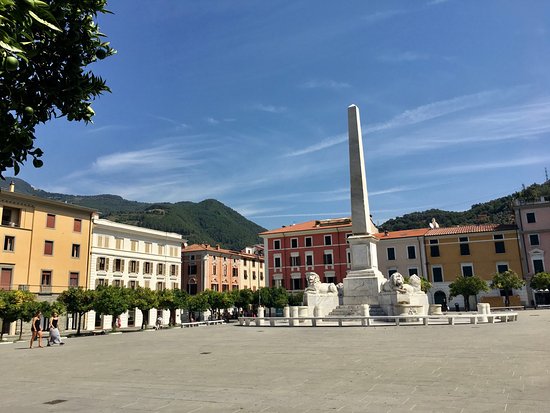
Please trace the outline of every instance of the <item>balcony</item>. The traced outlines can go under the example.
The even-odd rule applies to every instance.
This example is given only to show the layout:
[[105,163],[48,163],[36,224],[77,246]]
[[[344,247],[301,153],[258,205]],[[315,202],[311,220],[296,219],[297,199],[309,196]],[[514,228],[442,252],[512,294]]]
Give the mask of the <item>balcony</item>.
[[50,285],[42,285],[41,284],[39,293],[42,294],[52,294],[52,286]]

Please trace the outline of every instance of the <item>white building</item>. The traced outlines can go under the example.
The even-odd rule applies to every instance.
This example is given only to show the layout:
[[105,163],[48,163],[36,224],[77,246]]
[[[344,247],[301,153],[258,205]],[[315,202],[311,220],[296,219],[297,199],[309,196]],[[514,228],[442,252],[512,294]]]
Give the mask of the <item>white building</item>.
[[[133,288],[140,286],[153,290],[168,289],[175,289],[180,287],[180,280],[182,235],[160,231],[115,222],[95,217],[93,222],[89,278],[88,284],[90,289],[94,289],[99,285],[112,285]],[[97,316],[92,310],[88,315],[86,326],[87,330],[110,328],[113,316]],[[120,327],[140,326],[143,318],[140,310],[136,309],[127,312],[120,317]],[[158,311],[153,309],[149,311],[148,323],[153,326],[158,315],[162,315],[165,324],[169,323],[169,311]],[[179,312],[176,312],[176,323],[179,323]]]

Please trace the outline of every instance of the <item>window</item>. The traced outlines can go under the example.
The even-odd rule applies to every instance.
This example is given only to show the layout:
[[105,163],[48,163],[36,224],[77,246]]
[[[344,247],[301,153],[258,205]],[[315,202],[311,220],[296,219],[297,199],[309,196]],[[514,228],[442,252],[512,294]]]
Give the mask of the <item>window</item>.
[[107,269],[107,259],[104,257],[98,257],[97,260],[96,270],[101,271],[106,271]]
[[246,280],[248,279],[248,275],[247,270],[244,270],[243,275],[244,279]]
[[494,243],[495,247],[495,253],[505,253],[505,245],[504,240],[503,242],[504,236],[501,234],[497,234],[493,236],[493,237],[495,241]]
[[395,254],[395,248],[393,247],[388,247],[387,250],[387,259],[390,260],[394,260],[396,259]]
[[298,248],[298,239],[296,238],[292,238],[291,241],[291,248]]
[[152,249],[152,243],[148,242],[145,242],[145,253],[151,253]]
[[136,240],[131,240],[131,251],[135,251],[134,252],[138,250],[138,241]]
[[163,282],[157,282],[156,289],[160,291],[165,289],[165,283]]
[[407,249],[408,259],[416,259],[416,250],[415,246],[408,246]]
[[274,250],[278,250],[281,249],[281,241],[279,240],[274,240],[273,243],[273,248]]
[[217,266],[215,260],[212,265],[212,273],[213,275],[217,275]]
[[171,265],[170,270],[170,276],[175,276],[179,275],[177,273],[177,265],[173,265],[175,264]]
[[229,291],[229,285],[227,284],[222,284],[222,290],[223,292],[228,291]]
[[292,281],[292,289],[295,290],[301,290],[302,288],[301,278],[293,278]]
[[98,278],[97,280],[96,278],[96,287],[100,286],[104,286],[108,285],[107,282],[107,280],[102,278]]
[[21,210],[16,208],[14,208],[4,207],[2,211],[2,219],[1,224],[4,225],[14,227],[18,227],[20,226],[20,222]]
[[432,266],[432,278],[433,282],[443,282],[443,272],[442,267],[436,266]]
[[507,264],[505,263],[501,263],[503,264],[497,264],[497,273],[503,273],[509,270],[509,268]]
[[124,239],[122,238],[115,238],[116,245],[116,249],[120,249],[119,250],[123,249],[124,243]]
[[15,237],[13,236],[5,236],[4,241],[3,251],[9,251],[13,252],[14,250]]
[[124,270],[124,261],[121,259],[115,259],[114,262],[114,271],[117,272],[123,272]]
[[211,290],[214,291],[218,291],[218,284],[212,283],[211,286]]
[[56,216],[53,214],[47,214],[46,225],[47,228],[55,228],[55,220]]
[[439,257],[440,255],[439,247],[438,243],[439,244],[438,240],[431,240],[429,241],[430,245],[430,253],[431,257]]
[[544,267],[543,260],[541,259],[533,259],[533,263],[534,273],[536,274],[542,272],[544,272]]
[[146,262],[148,261],[144,262],[143,271],[144,274],[151,275],[153,272],[153,263],[151,262]]
[[138,273],[139,271],[139,265],[138,261],[134,260],[130,260],[129,265],[129,273]]
[[13,269],[8,267],[2,267],[0,270],[0,290],[10,290],[11,288],[12,276]]
[[239,276],[238,269],[239,268],[233,268],[232,271],[232,275],[233,277],[237,277]]
[[80,219],[75,218],[73,224],[73,231],[76,232],[80,233],[82,230],[82,220]]
[[325,235],[324,238],[324,245],[332,245],[332,235]]
[[313,245],[312,238],[313,237],[305,237],[305,246],[307,247],[311,247]]
[[535,246],[540,245],[539,236],[538,234],[530,234],[529,237],[530,244],[531,246]]
[[323,256],[323,261],[324,265],[332,265],[333,263],[333,256],[332,252],[325,252]]
[[118,279],[115,280],[114,279],[112,285],[116,287],[122,287],[122,280]]
[[44,255],[53,255],[53,250],[54,242],[52,241],[45,241],[44,248]]
[[418,274],[418,269],[413,267],[408,269],[408,273],[409,277],[416,274],[417,276]]
[[43,270],[41,274],[41,286],[51,286],[52,284],[52,271],[47,270]]
[[301,261],[299,256],[291,256],[290,259],[290,266],[293,267],[297,267],[301,265]]
[[71,257],[74,258],[79,258],[80,256],[80,245],[78,244],[72,244],[72,248]]
[[460,255],[464,256],[465,255],[470,255],[469,243],[468,242],[468,237],[459,237],[460,249]]
[[314,265],[313,260],[313,254],[311,253],[306,253],[305,257],[306,259],[306,266],[312,266]]
[[252,279],[255,280],[256,280],[256,271],[252,271]]
[[78,285],[79,273],[77,272],[70,272],[69,275],[69,287],[77,287]]
[[461,264],[462,273],[463,277],[471,277],[474,275],[473,266],[470,264]]
[[325,275],[325,282],[328,283],[336,283],[336,277],[333,275]]
[[159,244],[158,247],[158,255],[164,255],[164,246],[163,244]]
[[137,285],[137,281],[135,280],[130,280],[128,283],[128,288],[132,289],[136,289]]
[[527,222],[528,223],[535,223],[536,221],[535,217],[535,213],[533,212],[529,212],[526,214]]
[[157,275],[164,275],[164,264],[162,263],[158,263],[157,266]]
[[[197,273],[197,265],[195,264],[189,264],[188,267],[188,275],[196,275]],[[214,267],[215,269],[215,266]]]
[[390,277],[395,273],[397,272],[397,269],[395,268],[392,268],[388,269],[388,277]]

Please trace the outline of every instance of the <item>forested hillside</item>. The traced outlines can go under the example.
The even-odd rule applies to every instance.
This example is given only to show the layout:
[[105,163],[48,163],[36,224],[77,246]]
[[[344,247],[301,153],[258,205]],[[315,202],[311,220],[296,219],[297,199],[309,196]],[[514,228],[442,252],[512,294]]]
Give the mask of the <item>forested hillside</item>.
[[9,187],[9,182],[14,181],[17,192],[93,208],[99,212],[101,217],[117,222],[135,225],[153,229],[178,233],[191,243],[207,243],[213,245],[219,244],[224,248],[238,250],[258,243],[262,241],[257,235],[265,229],[242,216],[237,212],[218,201],[211,199],[197,203],[189,202],[167,203],[149,203],[130,201],[116,195],[106,195],[83,196],[52,193],[33,188],[30,184],[20,179],[7,177],[6,181],[0,181],[0,187],[5,188]]

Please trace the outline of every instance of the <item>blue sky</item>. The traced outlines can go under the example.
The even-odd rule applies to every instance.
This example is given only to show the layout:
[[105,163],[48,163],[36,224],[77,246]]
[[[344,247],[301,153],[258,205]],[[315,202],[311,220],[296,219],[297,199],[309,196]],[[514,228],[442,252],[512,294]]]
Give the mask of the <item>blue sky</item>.
[[115,194],[137,201],[199,201],[213,197],[268,229],[306,220],[350,216],[347,134],[347,106],[357,104],[361,111],[370,205],[375,224],[411,212],[429,209],[466,210],[473,204],[503,196],[545,179],[544,168],[550,165],[550,2],[501,0],[333,1],[240,1],[112,0],[108,7],[114,14],[100,17],[99,25],[119,54],[92,65],[93,71],[106,79],[113,92],[94,101],[95,117],[92,126],[57,119],[38,129],[38,144],[45,152],[43,168],[36,170],[29,163],[18,176],[40,189],[73,194]]

